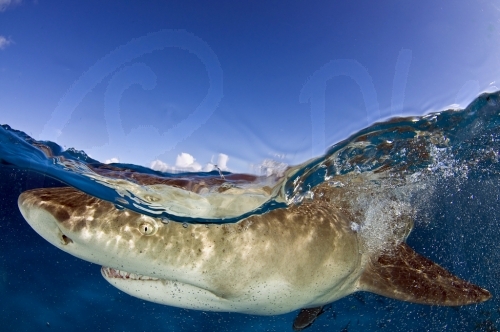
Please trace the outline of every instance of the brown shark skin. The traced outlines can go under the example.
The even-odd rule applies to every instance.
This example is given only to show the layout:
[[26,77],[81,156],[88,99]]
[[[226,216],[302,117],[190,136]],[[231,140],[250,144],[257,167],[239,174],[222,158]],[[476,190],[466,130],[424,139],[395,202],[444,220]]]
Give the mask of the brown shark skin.
[[458,306],[484,302],[492,297],[488,291],[455,276],[437,264],[413,251],[407,244],[401,242],[395,250],[371,259],[360,279],[361,289],[391,298],[420,304],[450,306]]

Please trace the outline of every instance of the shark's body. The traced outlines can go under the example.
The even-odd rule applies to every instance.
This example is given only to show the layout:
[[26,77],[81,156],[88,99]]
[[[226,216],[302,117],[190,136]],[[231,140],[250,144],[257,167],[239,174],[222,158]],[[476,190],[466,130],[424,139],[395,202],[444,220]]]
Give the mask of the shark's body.
[[[24,217],[37,232],[52,244],[69,253],[83,259],[104,266],[101,273],[114,286],[136,297],[163,304],[192,309],[236,312],[264,315],[282,314],[301,308],[317,308],[357,291],[364,290],[395,298],[419,303],[445,305],[460,305],[485,301],[491,296],[487,291],[453,276],[434,263],[417,254],[402,242],[407,234],[396,235],[388,243],[385,251],[376,253],[365,250],[347,208],[335,203],[336,189],[324,184],[314,188],[314,200],[246,218],[235,224],[219,225],[168,223],[124,209],[117,209],[114,205],[71,188],[38,189],[23,193],[19,199],[19,207]],[[298,323],[298,328],[307,326],[322,311],[315,309],[301,314],[306,323]]]

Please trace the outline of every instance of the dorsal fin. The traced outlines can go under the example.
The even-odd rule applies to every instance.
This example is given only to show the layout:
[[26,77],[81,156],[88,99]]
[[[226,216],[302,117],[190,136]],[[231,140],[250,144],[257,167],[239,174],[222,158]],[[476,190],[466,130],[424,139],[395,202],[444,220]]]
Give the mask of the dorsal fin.
[[385,253],[377,258],[373,258],[368,264],[360,279],[360,289],[395,299],[422,304],[452,306],[464,305],[482,302],[491,298],[491,294],[486,290],[457,277],[430,260],[418,254],[403,242],[389,253]]

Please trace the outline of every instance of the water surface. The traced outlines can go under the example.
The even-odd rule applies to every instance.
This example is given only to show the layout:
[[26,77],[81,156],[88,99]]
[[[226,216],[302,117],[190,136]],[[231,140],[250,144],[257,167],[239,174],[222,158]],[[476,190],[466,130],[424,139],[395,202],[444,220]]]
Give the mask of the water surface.
[[[494,298],[484,304],[455,308],[421,306],[397,301],[366,293],[358,293],[329,305],[326,311],[309,330],[388,331],[454,330],[459,331],[495,331],[500,324],[498,295],[500,290],[498,219],[496,212],[499,208],[500,93],[482,94],[464,110],[448,110],[419,117],[398,118],[375,124],[332,146],[325,154],[300,165],[274,169],[264,175],[240,175],[223,172],[168,174],[129,164],[103,164],[74,149],[64,150],[54,142],[36,141],[23,132],[5,125],[0,128],[1,189],[2,219],[0,226],[0,289],[3,301],[0,319],[6,330],[74,329],[79,331],[92,330],[209,330],[274,331],[289,330],[295,313],[272,317],[191,311],[148,303],[125,295],[104,282],[97,266],[77,259],[52,247],[29,228],[18,212],[16,201],[19,193],[29,188],[70,185],[97,197],[113,202],[119,208],[128,208],[157,218],[193,223],[221,223],[236,222],[245,216],[313,199],[311,189],[324,182],[333,187],[343,188],[346,194],[343,199],[349,203],[354,213],[353,227],[357,227],[367,246],[375,250],[384,244],[400,218],[413,218],[416,226],[407,241],[416,251],[432,259],[452,272],[489,290]],[[243,202],[238,208],[222,209],[222,202]],[[193,214],[191,204],[205,204],[205,208]]]

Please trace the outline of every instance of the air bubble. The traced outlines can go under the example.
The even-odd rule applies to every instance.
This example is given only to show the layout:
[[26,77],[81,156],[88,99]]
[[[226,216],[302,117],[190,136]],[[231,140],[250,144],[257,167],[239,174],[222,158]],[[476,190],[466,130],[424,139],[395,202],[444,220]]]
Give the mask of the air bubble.
[[346,185],[340,181],[332,181],[328,182],[328,184],[330,187],[343,187]]
[[183,228],[187,228],[188,227],[188,223],[185,222],[182,224]]
[[314,196],[314,192],[310,191],[308,191],[304,194],[304,198],[308,200],[313,200]]

